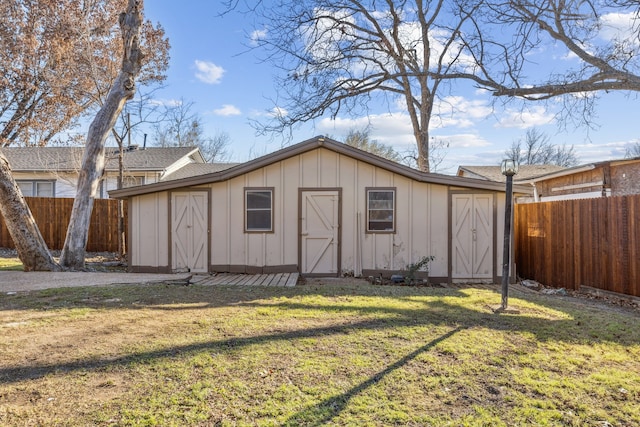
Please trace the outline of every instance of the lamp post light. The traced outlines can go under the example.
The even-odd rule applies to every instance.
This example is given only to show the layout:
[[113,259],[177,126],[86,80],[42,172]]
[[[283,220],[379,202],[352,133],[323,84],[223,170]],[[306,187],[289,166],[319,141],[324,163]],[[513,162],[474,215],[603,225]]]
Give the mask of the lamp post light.
[[502,294],[501,309],[506,311],[508,303],[508,290],[510,263],[511,222],[513,182],[513,177],[518,171],[518,162],[514,159],[506,159],[502,161],[501,170],[502,174],[506,176],[505,210],[505,215],[504,238],[503,251],[502,290]]

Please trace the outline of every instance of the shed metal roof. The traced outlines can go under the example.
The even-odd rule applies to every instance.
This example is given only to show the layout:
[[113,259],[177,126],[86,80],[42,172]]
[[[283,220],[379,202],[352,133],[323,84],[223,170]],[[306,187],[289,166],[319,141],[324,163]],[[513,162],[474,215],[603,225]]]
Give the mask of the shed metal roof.
[[[375,155],[322,136],[318,136],[313,138],[282,149],[258,158],[220,171],[168,181],[110,191],[109,196],[116,198],[123,198],[186,187],[225,181],[286,159],[320,148],[324,148],[335,152],[373,165],[416,181],[437,184],[467,188],[496,191],[505,191],[505,185],[498,182],[432,173],[426,173]],[[529,194],[533,191],[530,186],[514,186],[514,192]]]

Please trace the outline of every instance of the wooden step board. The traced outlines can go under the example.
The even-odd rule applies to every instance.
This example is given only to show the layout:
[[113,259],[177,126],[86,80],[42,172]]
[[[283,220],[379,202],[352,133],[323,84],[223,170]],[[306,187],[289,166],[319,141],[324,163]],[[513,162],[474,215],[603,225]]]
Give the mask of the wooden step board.
[[230,285],[237,286],[268,286],[291,287],[295,286],[299,277],[299,273],[294,273],[257,274],[242,274],[220,273],[213,275],[194,275],[190,283],[201,285],[222,285],[226,286]]

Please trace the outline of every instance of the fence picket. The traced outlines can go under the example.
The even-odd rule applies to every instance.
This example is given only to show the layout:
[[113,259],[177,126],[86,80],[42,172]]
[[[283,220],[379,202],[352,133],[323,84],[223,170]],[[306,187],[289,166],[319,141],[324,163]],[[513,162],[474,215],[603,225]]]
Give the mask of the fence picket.
[[[59,250],[63,247],[74,198],[56,198],[26,197],[25,199],[31,210],[35,220],[45,241],[50,249]],[[117,232],[118,228],[117,207],[118,200],[108,199],[95,199],[90,225],[87,246],[87,251],[98,252],[118,252]],[[0,247],[14,248],[13,241],[9,234],[2,217],[0,215]],[[128,225],[126,204],[125,202],[124,218],[125,229]]]
[[584,286],[640,297],[640,227],[638,222],[640,211],[640,195],[625,196],[526,204],[517,204],[515,210],[515,227],[516,243],[515,254],[518,271],[520,276],[538,281],[546,285],[576,290]]

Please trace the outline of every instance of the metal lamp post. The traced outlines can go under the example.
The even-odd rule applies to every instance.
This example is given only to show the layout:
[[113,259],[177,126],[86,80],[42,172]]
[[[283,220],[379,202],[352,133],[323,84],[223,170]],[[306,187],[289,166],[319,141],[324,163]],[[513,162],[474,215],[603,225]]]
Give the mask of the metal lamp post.
[[511,222],[512,213],[512,197],[513,177],[518,171],[518,164],[516,160],[512,159],[506,159],[502,161],[501,172],[506,177],[505,212],[504,238],[503,251],[502,290],[501,310],[506,310],[508,303],[508,290],[510,263]]

